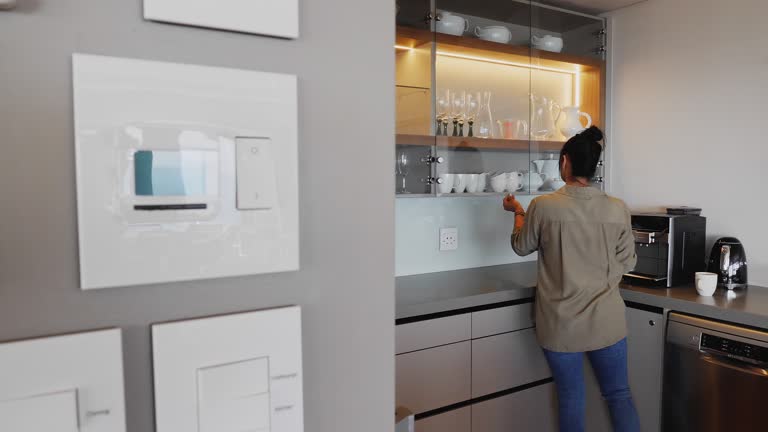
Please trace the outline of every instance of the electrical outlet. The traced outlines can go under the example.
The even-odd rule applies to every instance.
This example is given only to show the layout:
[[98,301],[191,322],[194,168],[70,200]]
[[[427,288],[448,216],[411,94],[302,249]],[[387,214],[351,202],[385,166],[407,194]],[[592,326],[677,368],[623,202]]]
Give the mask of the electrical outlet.
[[440,228],[440,234],[439,251],[452,251],[458,249],[458,228]]

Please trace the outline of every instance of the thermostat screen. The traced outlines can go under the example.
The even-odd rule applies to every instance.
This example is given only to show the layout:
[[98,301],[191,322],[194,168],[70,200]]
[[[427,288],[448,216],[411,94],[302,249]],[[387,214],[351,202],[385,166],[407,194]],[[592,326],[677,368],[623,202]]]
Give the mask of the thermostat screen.
[[140,196],[199,196],[212,195],[216,193],[217,180],[218,152],[210,151],[190,150],[174,151],[153,151],[143,150],[134,152],[134,163],[135,195]]

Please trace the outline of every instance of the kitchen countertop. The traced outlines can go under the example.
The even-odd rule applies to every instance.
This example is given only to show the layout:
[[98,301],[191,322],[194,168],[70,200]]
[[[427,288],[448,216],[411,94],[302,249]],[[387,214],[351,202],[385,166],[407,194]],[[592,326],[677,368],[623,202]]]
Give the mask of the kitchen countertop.
[[[536,283],[536,262],[523,263],[398,277],[396,281],[396,318],[400,319],[470,308],[533,297]],[[621,288],[622,296],[626,301],[768,329],[768,288],[753,286],[745,290],[727,291],[719,289],[713,297],[703,297],[698,295],[693,285],[670,288],[651,288],[622,284]]]

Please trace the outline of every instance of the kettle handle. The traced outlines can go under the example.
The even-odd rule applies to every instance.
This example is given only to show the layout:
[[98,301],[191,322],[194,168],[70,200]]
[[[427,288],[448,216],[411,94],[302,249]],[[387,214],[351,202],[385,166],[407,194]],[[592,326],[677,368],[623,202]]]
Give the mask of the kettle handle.
[[583,116],[587,118],[587,124],[585,127],[585,128],[589,128],[592,126],[593,122],[592,118],[588,113],[579,111],[579,116]]

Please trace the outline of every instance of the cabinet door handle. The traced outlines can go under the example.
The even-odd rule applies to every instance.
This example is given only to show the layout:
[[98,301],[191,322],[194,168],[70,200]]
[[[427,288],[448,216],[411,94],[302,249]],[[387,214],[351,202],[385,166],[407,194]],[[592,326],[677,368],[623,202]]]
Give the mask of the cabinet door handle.
[[655,320],[649,320],[649,325],[651,326],[655,326],[656,324]]

